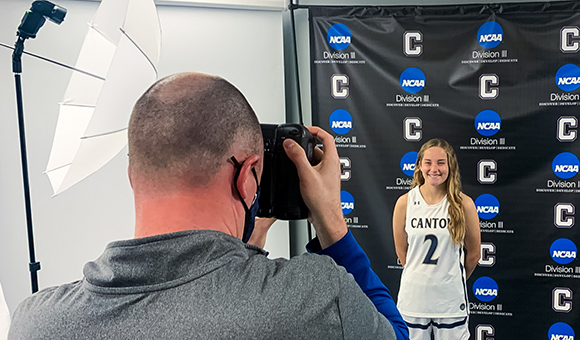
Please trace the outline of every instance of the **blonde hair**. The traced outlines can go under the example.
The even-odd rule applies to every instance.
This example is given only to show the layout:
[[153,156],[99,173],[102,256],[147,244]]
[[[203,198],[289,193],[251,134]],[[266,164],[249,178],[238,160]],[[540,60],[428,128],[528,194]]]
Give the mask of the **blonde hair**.
[[450,216],[450,222],[448,229],[453,242],[461,247],[466,233],[466,226],[461,194],[462,190],[460,173],[456,155],[451,145],[446,141],[442,139],[431,139],[422,145],[418,153],[413,179],[412,188],[419,186],[425,183],[425,179],[421,171],[421,164],[426,150],[433,147],[439,147],[443,149],[447,156],[447,160],[449,171],[448,177],[446,181],[446,189],[447,199],[449,203],[449,207],[448,212]]

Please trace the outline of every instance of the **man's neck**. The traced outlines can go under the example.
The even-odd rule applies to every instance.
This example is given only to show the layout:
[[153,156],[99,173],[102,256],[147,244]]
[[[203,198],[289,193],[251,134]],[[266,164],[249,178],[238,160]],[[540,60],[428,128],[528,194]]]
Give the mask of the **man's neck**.
[[136,215],[135,226],[135,238],[188,230],[207,229],[220,231],[241,238],[239,225],[244,223],[244,215],[239,213],[239,209],[234,209],[236,202],[231,202],[234,200],[232,195],[218,190],[207,190],[202,189],[198,190],[179,191],[160,194],[135,194],[135,211]]

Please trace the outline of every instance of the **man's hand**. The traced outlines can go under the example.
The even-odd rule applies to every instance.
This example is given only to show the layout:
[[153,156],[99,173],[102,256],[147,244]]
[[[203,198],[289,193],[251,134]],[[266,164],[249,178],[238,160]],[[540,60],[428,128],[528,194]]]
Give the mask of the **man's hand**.
[[254,229],[247,243],[256,246],[260,248],[264,248],[268,231],[272,225],[276,220],[276,218],[255,218],[255,224]]
[[288,156],[296,166],[300,180],[300,188],[301,194],[309,210],[309,219],[314,226],[322,248],[326,248],[343,238],[348,231],[341,209],[340,192],[341,185],[340,176],[340,163],[334,140],[330,134],[317,127],[308,127],[313,136],[323,142],[323,151],[315,147],[313,159],[314,167],[310,164],[303,149],[294,141],[288,138],[284,141],[283,145]]

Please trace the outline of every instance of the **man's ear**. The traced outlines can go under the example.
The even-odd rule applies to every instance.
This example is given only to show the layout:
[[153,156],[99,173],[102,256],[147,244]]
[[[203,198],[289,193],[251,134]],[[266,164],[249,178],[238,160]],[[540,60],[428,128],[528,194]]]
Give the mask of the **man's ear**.
[[239,191],[240,196],[246,203],[249,208],[252,202],[257,191],[257,183],[260,179],[256,179],[254,176],[254,171],[258,176],[258,172],[256,168],[260,160],[260,156],[256,155],[252,155],[245,159],[242,165],[236,184]]
[[133,188],[132,178],[131,173],[131,169],[130,164],[127,169],[128,177],[131,188]]

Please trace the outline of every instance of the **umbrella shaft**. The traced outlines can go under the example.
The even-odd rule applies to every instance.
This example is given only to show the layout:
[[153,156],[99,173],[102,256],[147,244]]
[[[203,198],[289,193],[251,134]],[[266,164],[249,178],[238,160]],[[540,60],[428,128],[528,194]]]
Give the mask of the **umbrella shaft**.
[[38,291],[38,285],[37,272],[40,268],[40,263],[36,262],[35,257],[32,220],[32,214],[29,181],[27,157],[25,131],[23,106],[21,80],[20,74],[15,74],[15,79],[17,103],[19,129],[21,157],[23,181],[24,190],[25,206],[28,237],[30,262],[29,267],[31,275],[32,294]]

